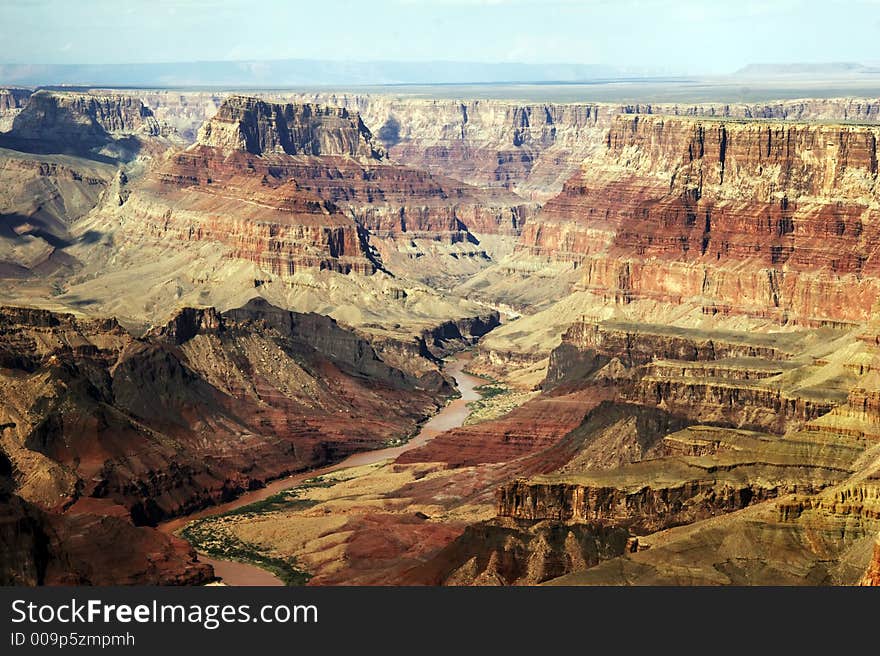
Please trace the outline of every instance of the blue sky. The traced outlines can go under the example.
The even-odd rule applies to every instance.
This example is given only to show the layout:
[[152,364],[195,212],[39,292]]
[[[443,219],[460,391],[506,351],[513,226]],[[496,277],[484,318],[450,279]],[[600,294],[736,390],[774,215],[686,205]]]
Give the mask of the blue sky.
[[343,60],[454,61],[605,64],[690,74],[731,72],[747,64],[759,62],[876,61],[880,58],[880,0],[749,0],[729,1],[665,0],[186,0],[0,0],[0,63],[112,63],[302,58]]

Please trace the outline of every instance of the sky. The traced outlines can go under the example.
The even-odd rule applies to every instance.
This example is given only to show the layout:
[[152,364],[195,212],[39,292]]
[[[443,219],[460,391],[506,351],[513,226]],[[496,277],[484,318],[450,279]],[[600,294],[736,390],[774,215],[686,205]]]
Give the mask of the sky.
[[351,61],[454,61],[595,64],[673,74],[726,74],[750,63],[843,62],[876,63],[880,56],[880,0],[336,0],[0,0],[0,64],[55,64],[145,63],[220,60],[323,59]]

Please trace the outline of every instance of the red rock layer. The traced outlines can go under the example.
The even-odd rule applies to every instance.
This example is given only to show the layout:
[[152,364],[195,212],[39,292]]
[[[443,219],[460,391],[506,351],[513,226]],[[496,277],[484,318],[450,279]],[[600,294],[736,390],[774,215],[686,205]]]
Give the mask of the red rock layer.
[[471,233],[517,235],[534,208],[509,195],[483,193],[457,182],[413,169],[385,163],[365,164],[350,157],[326,156],[253,155],[243,151],[196,145],[173,158],[130,198],[125,212],[138,218],[137,226],[156,238],[183,241],[218,241],[230,247],[229,256],[253,261],[276,275],[290,275],[305,267],[369,274],[377,268],[367,243],[369,232],[379,239],[427,239],[448,244],[478,241]]
[[491,463],[509,462],[518,458],[545,450],[582,423],[585,416],[608,396],[601,390],[590,389],[564,396],[540,397],[517,408],[502,418],[444,432],[422,447],[405,452],[397,459],[398,463],[443,462],[454,467]]
[[40,585],[198,585],[214,579],[212,566],[197,562],[194,550],[183,540],[146,527],[136,527],[122,518],[92,514],[60,515],[46,512],[16,496],[0,496],[0,540],[4,546],[0,559],[0,582],[4,585],[31,586]]
[[521,252],[567,262],[583,268],[585,285],[620,302],[645,297],[724,308],[728,311],[761,314],[785,320],[865,321],[880,295],[879,212],[876,208],[877,148],[878,129],[860,126],[750,123],[655,117],[617,117],[608,135],[605,152],[588,162],[543,209],[540,218],[526,225],[518,247]]
[[[276,275],[292,275],[301,268],[316,268],[370,274],[376,269],[368,254],[365,238],[355,221],[345,215],[333,204],[298,184],[291,168],[293,159],[285,156],[259,157],[239,151],[226,152],[219,149],[198,146],[175,156],[130,198],[126,209],[140,219],[137,224],[159,239],[173,238],[180,241],[217,241],[230,247],[230,256],[253,261]],[[329,165],[316,157],[298,164],[302,168],[312,167],[317,173],[331,175]]]

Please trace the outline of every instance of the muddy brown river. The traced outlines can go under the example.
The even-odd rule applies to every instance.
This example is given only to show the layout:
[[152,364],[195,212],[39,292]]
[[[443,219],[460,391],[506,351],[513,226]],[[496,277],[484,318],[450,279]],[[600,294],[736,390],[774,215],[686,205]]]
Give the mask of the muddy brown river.
[[[193,520],[224,513],[266,498],[284,490],[294,487],[311,478],[350,467],[366,465],[393,459],[405,452],[423,445],[440,433],[462,425],[469,413],[467,403],[482,398],[476,388],[488,381],[463,372],[464,367],[471,361],[472,353],[466,352],[457,355],[446,364],[445,372],[454,378],[461,396],[449,403],[423,425],[419,433],[404,445],[357,453],[334,465],[304,472],[273,481],[263,488],[246,493],[231,502],[213,506],[197,513],[174,519],[159,525],[159,529],[167,533],[174,533]],[[212,565],[217,576],[227,585],[242,586],[282,586],[282,582],[271,573],[254,565],[232,561],[216,559],[200,553],[199,560]]]

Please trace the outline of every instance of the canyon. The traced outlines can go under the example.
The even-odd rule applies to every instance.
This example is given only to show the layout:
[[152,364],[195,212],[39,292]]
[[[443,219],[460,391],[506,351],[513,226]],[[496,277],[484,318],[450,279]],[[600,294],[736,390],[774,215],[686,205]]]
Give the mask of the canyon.
[[0,94],[0,535],[5,546],[1,581],[10,584],[202,584],[216,578],[209,559],[226,558],[264,567],[289,583],[461,585],[717,585],[877,584],[880,519],[880,326],[875,318],[880,294],[877,140],[880,135],[880,100],[867,98],[782,100],[763,103],[547,103],[346,93],[7,89]]

